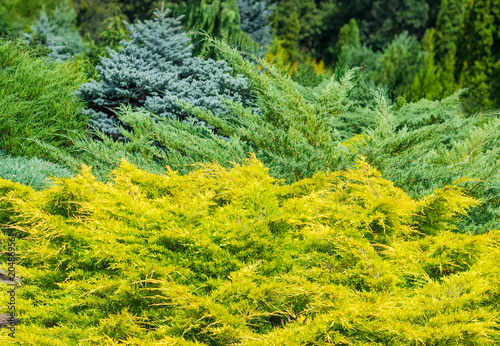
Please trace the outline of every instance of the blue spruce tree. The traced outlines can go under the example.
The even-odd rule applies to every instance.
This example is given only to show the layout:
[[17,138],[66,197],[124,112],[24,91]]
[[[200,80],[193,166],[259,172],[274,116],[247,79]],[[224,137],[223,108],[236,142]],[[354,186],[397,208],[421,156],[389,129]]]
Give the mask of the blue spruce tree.
[[[63,3],[55,8],[54,13],[49,18],[44,10],[41,11],[39,19],[31,28],[32,33],[42,38],[44,44],[50,51],[48,58],[55,61],[67,60],[72,58],[83,52],[85,48],[81,37],[76,26],[76,12],[66,4]],[[31,40],[32,34],[24,34],[27,41]]]
[[98,78],[82,85],[78,95],[87,102],[89,108],[83,111],[91,117],[91,123],[94,128],[115,139],[125,140],[117,126],[124,125],[115,117],[115,111],[121,104],[148,110],[158,117],[166,117],[187,122],[193,121],[214,130],[214,127],[189,116],[178,101],[210,111],[219,116],[226,113],[226,108],[220,97],[247,105],[251,105],[251,96],[247,81],[243,76],[231,76],[232,70],[225,61],[205,60],[192,56],[192,46],[188,37],[182,29],[180,18],[169,17],[170,11],[161,9],[154,12],[154,20],[139,21],[134,24],[126,24],[130,34],[130,41],[121,41],[122,48],[117,52],[109,49],[110,57],[101,59],[101,66],[97,66]]
[[262,46],[265,47],[269,46],[272,40],[271,25],[269,22],[269,18],[272,14],[276,5],[272,4],[267,0],[237,0],[240,13],[241,26],[242,30],[248,34],[256,42]]

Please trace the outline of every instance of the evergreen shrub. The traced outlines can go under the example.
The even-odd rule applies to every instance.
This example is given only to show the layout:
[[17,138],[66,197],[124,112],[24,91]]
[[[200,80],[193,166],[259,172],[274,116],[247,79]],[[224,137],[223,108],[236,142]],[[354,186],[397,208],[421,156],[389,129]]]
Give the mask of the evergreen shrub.
[[78,94],[89,106],[82,112],[91,117],[91,123],[94,128],[115,139],[125,140],[116,126],[124,124],[117,119],[114,111],[120,105],[128,105],[148,110],[159,117],[168,117],[178,120],[187,120],[187,115],[178,104],[177,99],[208,110],[220,115],[227,111],[220,100],[221,96],[249,106],[252,99],[245,79],[240,76],[231,76],[232,69],[223,61],[206,60],[192,56],[192,46],[187,36],[182,30],[180,19],[170,17],[170,9],[155,12],[155,19],[128,25],[127,27],[130,32],[130,41],[121,41],[122,48],[117,52],[109,50],[110,58],[102,58],[101,66],[97,66],[98,78],[82,85]]
[[59,148],[68,148],[72,144],[63,136],[72,130],[84,133],[88,122],[88,117],[81,114],[82,102],[72,93],[84,82],[84,78],[78,71],[77,66],[71,63],[50,63],[44,58],[32,56],[28,46],[11,41],[0,39],[0,144],[3,150],[15,156],[26,156],[30,158],[36,156],[42,158],[47,157],[47,153],[31,140],[42,140]]
[[44,43],[50,51],[49,58],[56,61],[67,60],[72,58],[84,52],[85,48],[81,37],[76,26],[76,12],[66,4],[63,3],[56,7],[49,20],[49,18],[44,10],[41,11],[39,19],[31,28],[32,34],[25,34],[25,39],[31,42],[33,33],[43,38]]
[[[124,161],[112,174],[113,183],[98,182],[87,166],[75,178],[58,178],[50,188],[38,192],[14,182],[0,179],[0,219],[2,223],[2,241],[9,234],[16,234],[19,257],[16,270],[23,283],[17,290],[16,308],[24,323],[16,329],[16,341],[22,344],[43,345],[161,344],[200,345],[409,344],[461,344],[492,345],[500,342],[499,327],[500,233],[495,231],[482,235],[453,234],[449,231],[477,202],[456,185],[444,187],[420,200],[412,199],[361,158],[350,171],[318,174],[286,186],[270,176],[267,168],[253,156],[229,170],[217,164],[204,165],[201,169],[183,176],[170,169],[161,175],[145,172]],[[7,341],[8,330],[0,328],[0,341]],[[0,305],[7,306],[8,294],[1,294]],[[3,284],[0,288],[5,293],[10,287]]]
[[471,115],[464,112],[458,93],[439,101],[420,100],[416,103],[407,104],[396,112],[389,107],[380,116],[378,125],[374,130],[366,132],[371,142],[360,150],[361,154],[366,155],[369,162],[380,169],[384,176],[406,191],[412,196],[418,198],[430,193],[435,189],[457,181],[482,203],[470,213],[471,218],[464,221],[460,228],[462,231],[483,232],[493,228],[500,229],[500,119],[493,114]]
[[74,175],[73,172],[66,168],[50,162],[36,158],[27,159],[26,157],[13,157],[4,153],[0,149],[0,177],[4,179],[8,179],[31,187],[36,190],[47,187],[50,183],[50,177],[70,177]]
[[383,89],[388,96],[394,100],[405,93],[410,89],[415,78],[424,68],[426,55],[416,37],[404,32],[395,37],[391,42],[384,47],[383,51],[374,51],[366,46],[352,45],[346,44],[340,47],[336,67],[337,71],[355,67],[362,67],[370,84]]
[[[458,227],[459,232],[481,232],[500,227],[498,123],[494,115],[474,116],[463,111],[458,93],[440,101],[421,101],[396,110],[381,94],[373,93],[368,98],[366,87],[355,85],[366,76],[360,69],[347,71],[345,75],[333,76],[314,88],[301,86],[264,61],[256,59],[262,70],[255,69],[255,61],[250,61],[221,41],[213,41],[214,47],[228,62],[236,73],[244,75],[255,95],[258,110],[224,99],[229,115],[217,116],[207,110],[176,99],[176,103],[187,115],[206,122],[217,129],[217,135],[193,122],[180,122],[170,118],[158,118],[146,113],[123,108],[116,115],[130,126],[119,131],[129,142],[121,144],[103,136],[103,143],[72,134],[69,140],[76,145],[72,154],[46,146],[56,160],[67,163],[73,170],[78,170],[81,162],[93,166],[100,180],[111,170],[119,166],[120,158],[125,157],[142,169],[159,173],[166,164],[183,174],[197,168],[197,162],[218,162],[226,167],[247,157],[247,152],[253,152],[269,168],[272,176],[290,183],[313,176],[318,171],[338,171],[351,167],[359,155],[363,155],[389,179],[413,197],[419,198],[452,183],[456,180],[476,198],[484,202],[470,213],[471,218],[463,221]],[[219,135],[225,136],[230,140],[222,140]]]

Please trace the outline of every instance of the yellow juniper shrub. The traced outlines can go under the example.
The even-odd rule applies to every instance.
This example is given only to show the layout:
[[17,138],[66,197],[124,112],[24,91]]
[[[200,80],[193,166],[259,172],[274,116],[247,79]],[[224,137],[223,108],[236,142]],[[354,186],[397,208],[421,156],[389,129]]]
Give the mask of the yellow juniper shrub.
[[[449,345],[453,344],[490,345],[499,343],[500,271],[500,230],[481,235],[454,234],[453,225],[477,202],[455,186],[446,187],[420,200],[412,199],[361,158],[355,168],[344,172],[322,172],[287,186],[269,176],[267,168],[252,155],[245,161],[229,170],[218,164],[203,164],[185,176],[167,167],[163,175],[147,173],[124,161],[111,175],[112,183],[99,182],[85,166],[75,178],[56,178],[49,189],[36,191],[0,178],[0,219],[2,223],[2,242],[12,232],[18,236],[16,274],[23,279],[16,298],[18,315],[22,320],[16,331],[16,342],[25,345],[233,345]],[[7,285],[1,284],[0,306],[7,306]],[[7,329],[0,329],[0,343],[8,341]]]

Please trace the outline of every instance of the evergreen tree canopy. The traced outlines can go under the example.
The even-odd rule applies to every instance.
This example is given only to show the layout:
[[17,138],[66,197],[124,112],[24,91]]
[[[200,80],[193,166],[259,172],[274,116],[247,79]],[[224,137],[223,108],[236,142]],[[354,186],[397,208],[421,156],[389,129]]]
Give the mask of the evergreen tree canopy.
[[436,45],[435,49],[438,63],[444,61],[447,56],[454,55],[457,53],[457,45],[463,30],[462,28],[465,20],[466,0],[442,0],[439,11],[435,28],[436,30]]
[[436,41],[440,42],[441,35],[436,29],[432,28],[427,30],[422,42],[423,49],[427,51],[427,55],[424,68],[416,75],[409,89],[403,96],[403,102],[415,102],[421,99],[434,100],[441,99],[454,93],[458,88],[455,78],[455,52],[454,43],[448,42],[447,47],[441,46],[441,52],[446,52],[444,57],[437,54]]
[[335,49],[341,28],[353,18],[359,27],[361,43],[377,51],[382,49],[398,35],[405,31],[419,39],[423,36],[426,29],[434,25],[439,7],[439,2],[427,0],[392,0],[388,1],[382,0],[358,0],[354,1],[338,0],[285,0],[279,2],[276,10],[273,16],[275,33],[280,38],[287,34],[286,23],[289,17],[295,12],[298,16],[300,26],[299,43],[297,49],[319,60],[323,58],[328,65],[336,60],[337,49]]

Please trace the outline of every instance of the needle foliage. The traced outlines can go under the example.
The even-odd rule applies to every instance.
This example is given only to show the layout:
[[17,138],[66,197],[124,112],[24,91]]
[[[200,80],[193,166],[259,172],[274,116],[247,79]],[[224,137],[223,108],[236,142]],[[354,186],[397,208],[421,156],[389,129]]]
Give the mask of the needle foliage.
[[[3,237],[14,233],[18,238],[19,261],[16,266],[23,285],[17,289],[17,310],[24,323],[16,328],[16,341],[28,345],[172,344],[177,345],[304,345],[374,344],[382,345],[454,343],[492,345],[500,341],[498,308],[500,301],[498,261],[500,257],[500,235],[497,230],[484,235],[461,235],[448,231],[476,202],[455,185],[444,187],[420,200],[412,199],[361,158],[352,169],[342,172],[320,173],[287,186],[271,177],[262,163],[253,156],[229,170],[217,164],[203,165],[199,170],[183,176],[170,169],[159,175],[140,170],[125,161],[112,174],[112,183],[99,182],[86,166],[75,178],[58,178],[50,188],[38,191],[0,178],[0,221],[3,225]],[[6,329],[0,331],[0,341],[8,338]],[[1,302],[4,306],[9,295],[1,294]]]

